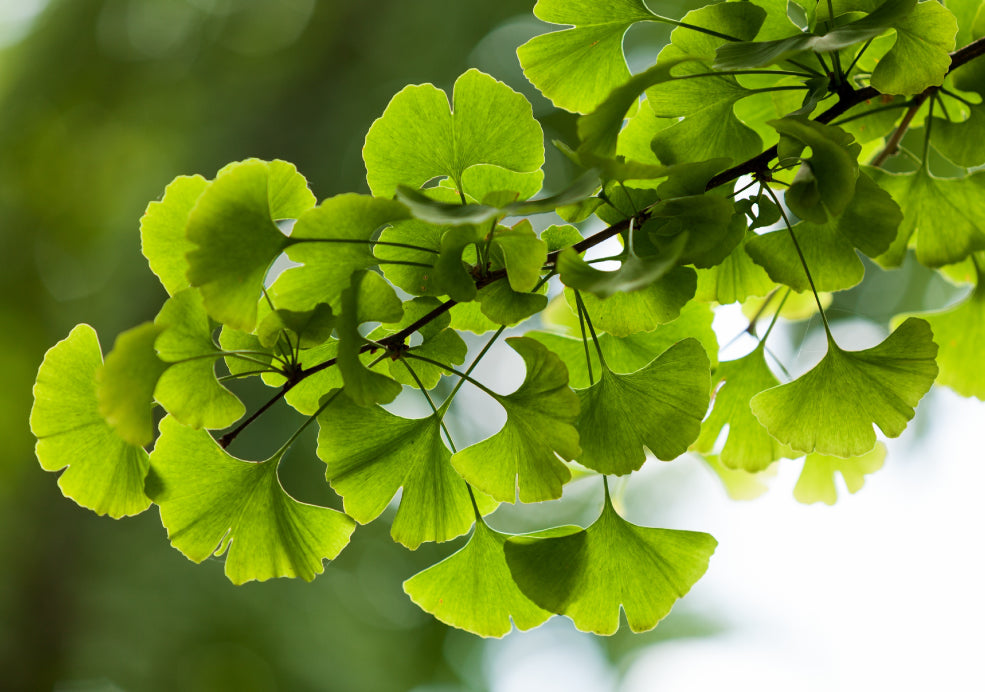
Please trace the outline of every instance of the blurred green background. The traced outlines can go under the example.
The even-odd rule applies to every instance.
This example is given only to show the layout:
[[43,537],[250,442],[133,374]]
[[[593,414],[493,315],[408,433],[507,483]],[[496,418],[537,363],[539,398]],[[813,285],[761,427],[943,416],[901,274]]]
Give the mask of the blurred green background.
[[[427,546],[413,554],[391,543],[385,521],[359,530],[352,545],[312,584],[284,580],[235,588],[225,580],[218,559],[196,567],[169,546],[155,511],[119,522],[97,517],[60,496],[55,475],[42,472],[35,459],[28,421],[33,380],[44,351],[82,321],[94,325],[107,352],[118,332],[153,317],[166,295],[139,253],[138,222],[144,208],[175,175],[200,173],[210,178],[223,164],[253,156],[294,161],[320,199],[345,191],[367,191],[360,152],[365,132],[395,92],[408,83],[432,82],[447,90],[462,71],[474,65],[527,92],[551,139],[570,135],[571,116],[555,113],[522,80],[514,48],[541,30],[529,0],[487,2],[308,0],[0,0],[0,354],[0,690],[312,690],[485,689],[489,684],[479,639],[447,629],[412,605],[400,589],[402,580],[448,553],[451,546]],[[288,466],[286,483],[302,500],[331,502],[309,440],[308,456]],[[646,638],[617,637],[604,647],[614,661],[636,645],[702,627],[683,621]],[[273,415],[250,434],[260,442],[280,421]],[[656,25],[636,40],[666,39],[668,28]],[[661,3],[669,14],[699,3]],[[561,163],[549,150],[549,178]]]

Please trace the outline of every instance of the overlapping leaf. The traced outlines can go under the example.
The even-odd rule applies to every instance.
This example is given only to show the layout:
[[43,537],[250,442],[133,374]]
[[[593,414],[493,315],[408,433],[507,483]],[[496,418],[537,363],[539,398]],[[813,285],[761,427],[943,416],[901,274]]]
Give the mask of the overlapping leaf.
[[365,341],[359,332],[359,325],[365,322],[398,322],[403,315],[403,308],[393,288],[378,274],[362,270],[353,274],[350,287],[343,290],[341,298],[341,313],[338,319],[338,330],[339,338],[337,355],[338,363],[348,397],[361,406],[368,406],[374,403],[389,403],[400,393],[401,387],[399,383],[381,373],[370,370],[360,359],[360,351]]
[[[647,90],[647,102],[658,117],[680,120],[653,136],[652,148],[664,164],[726,156],[737,162],[752,157],[762,149],[762,142],[758,134],[739,120],[734,111],[736,102],[757,92],[744,88],[733,76],[724,74],[662,83]],[[754,38],[767,15],[764,10],[752,3],[719,3],[690,12],[681,21],[718,31],[744,41]],[[666,64],[689,57],[695,61],[680,65],[673,73],[678,77],[709,73],[717,48],[727,42],[723,39],[681,27],[672,31],[670,44],[660,52],[659,63]]]
[[302,503],[289,496],[279,482],[277,471],[282,452],[263,462],[248,462],[233,457],[220,448],[208,433],[183,426],[170,416],[161,422],[161,434],[150,460],[151,470],[146,482],[147,492],[160,507],[162,521],[173,545],[194,563],[226,553],[225,573],[233,583],[240,584],[252,580],[262,581],[276,577],[300,577],[309,581],[322,572],[324,559],[334,559],[347,544],[355,524],[349,517],[332,509]]
[[862,488],[865,482],[865,476],[882,468],[886,453],[886,447],[879,442],[872,450],[861,456],[848,458],[811,454],[805,458],[803,468],[794,490],[794,496],[800,503],[809,504],[817,502],[833,505],[838,500],[834,477],[836,473],[841,473],[849,493],[854,494]]
[[[447,176],[462,193],[470,193],[468,170],[482,163],[506,169],[501,178],[508,191],[529,191],[531,179],[542,180],[541,166],[544,162],[543,135],[527,100],[504,84],[473,68],[462,75],[455,82],[451,109],[444,92],[429,84],[408,86],[395,95],[380,118],[375,121],[367,134],[363,155],[367,170],[367,181],[373,194],[379,197],[391,197],[400,185],[417,188],[436,177]],[[481,187],[485,187],[485,175],[480,173]]]
[[149,507],[150,499],[144,494],[144,481],[148,467],[148,456],[141,446],[129,444],[110,427],[100,414],[96,391],[96,374],[103,360],[96,332],[88,325],[82,324],[75,327],[65,339],[49,349],[39,370],[34,390],[34,402],[30,416],[31,431],[38,439],[35,451],[42,468],[48,471],[65,470],[57,481],[63,493],[82,506],[115,518],[140,513]]
[[187,275],[188,269],[187,253],[196,247],[185,235],[188,218],[197,201],[209,184],[205,177],[195,176],[178,176],[167,187],[161,200],[150,203],[140,221],[141,249],[152,271],[157,275],[168,294],[172,295],[189,286]]
[[653,19],[653,14],[641,0],[606,0],[602,2],[587,0],[538,0],[533,12],[542,21],[571,27],[563,30],[538,36],[521,46],[517,52],[526,77],[555,105],[570,111],[586,113],[592,110],[617,86],[631,77],[622,52],[622,37],[633,23]]
[[765,359],[765,347],[762,341],[756,349],[740,359],[721,363],[713,376],[713,386],[719,387],[714,397],[714,407],[702,426],[695,447],[698,451],[709,452],[713,450],[724,428],[728,425],[726,441],[717,460],[727,468],[742,470],[753,473],[764,470],[775,461],[790,454],[776,439],[771,436],[753,414],[749,402],[757,394],[780,384],[767,365]]
[[243,403],[216,379],[214,364],[221,353],[212,340],[213,327],[205,310],[202,298],[198,291],[187,290],[177,293],[167,301],[155,320],[155,324],[161,331],[154,344],[159,357],[171,365],[161,374],[153,395],[179,421],[194,428],[220,429],[229,426],[246,412]]
[[708,408],[710,387],[710,370],[708,358],[702,346],[692,337],[677,343],[640,370],[627,374],[614,373],[604,365],[600,369],[598,382],[588,388],[576,391],[581,405],[576,424],[582,450],[576,461],[603,474],[627,474],[640,468],[645,460],[645,447],[661,460],[671,460],[684,453],[700,432],[701,422]]
[[875,444],[874,424],[888,437],[899,437],[914,414],[914,408],[933,383],[938,371],[935,360],[938,351],[928,322],[910,317],[879,345],[862,351],[844,351],[829,337],[827,353],[818,365],[797,380],[762,392],[750,401],[752,412],[774,438],[798,451],[845,457],[859,456],[871,450]]
[[409,217],[408,211],[398,202],[350,193],[332,197],[299,217],[288,242],[287,257],[303,266],[289,268],[281,274],[271,287],[270,293],[277,308],[301,311],[313,309],[321,302],[337,307],[343,290],[347,288],[354,272],[374,266],[378,262],[371,243],[382,226]]
[[267,269],[289,242],[274,222],[280,219],[295,219],[314,205],[315,200],[304,179],[291,164],[281,161],[268,162],[253,159],[224,167],[200,196],[188,217],[186,236],[196,247],[187,254],[189,283],[202,291],[208,315],[241,331],[252,331],[255,324],[257,306]]
[[886,266],[899,266],[910,244],[916,245],[916,257],[924,265],[934,267],[959,262],[975,252],[985,248],[985,173],[979,172],[961,179],[943,179],[932,175],[925,166],[914,173],[903,175],[881,172],[873,173],[874,180],[902,206],[903,218],[897,237],[886,253],[877,259]]
[[[437,414],[421,419],[403,419],[377,406],[366,408],[358,406],[344,396],[338,396],[319,416],[318,455],[326,464],[326,477],[334,490],[342,496],[346,512],[360,523],[367,523],[380,515],[402,487],[400,504],[391,528],[393,539],[413,550],[426,541],[446,541],[466,533],[473,524],[474,512],[466,484],[449,463],[451,454],[440,438],[440,419]],[[480,495],[477,499],[483,512],[491,511],[497,504]]]
[[685,595],[706,570],[718,542],[706,533],[642,527],[629,523],[617,514],[607,497],[599,519],[585,530],[569,527],[509,538],[505,547],[506,559],[514,580],[524,594],[542,609],[568,616],[579,630],[607,635],[617,631],[621,607],[633,632],[642,632],[651,629],[668,614],[677,600]]
[[119,335],[104,364],[96,372],[96,393],[100,414],[122,439],[134,446],[146,446],[152,442],[154,433],[152,415],[154,393],[160,377],[168,367],[157,355],[153,344],[164,329],[152,323],[144,323]]
[[501,637],[510,632],[514,623],[519,630],[528,630],[541,624],[554,614],[538,607],[521,592],[514,582],[506,563],[504,545],[508,536],[491,529],[484,522],[478,521],[468,543],[455,554],[404,581],[404,590],[417,605],[444,623],[484,637]]
[[[640,332],[652,331],[659,325],[675,320],[680,314],[682,309],[694,295],[696,286],[696,271],[688,267],[676,267],[661,279],[643,289],[630,293],[617,293],[606,299],[599,299],[589,293],[581,296],[596,328],[616,336],[626,336]],[[574,304],[573,291],[565,291],[570,306]]]
[[932,327],[939,350],[937,360],[940,370],[937,381],[964,396],[985,400],[985,358],[981,347],[985,342],[985,287],[979,275],[977,286],[969,296],[954,306],[937,312],[920,314]]
[[570,471],[557,455],[569,460],[579,456],[578,433],[573,425],[579,410],[578,398],[568,386],[568,373],[562,361],[539,342],[526,337],[512,337],[506,341],[523,359],[526,367],[525,380],[516,391],[507,395],[493,394],[494,398],[506,410],[507,420],[503,428],[491,437],[456,453],[451,460],[452,465],[470,484],[500,501],[513,503],[519,495],[520,502],[536,502],[561,497],[562,485],[570,479]]

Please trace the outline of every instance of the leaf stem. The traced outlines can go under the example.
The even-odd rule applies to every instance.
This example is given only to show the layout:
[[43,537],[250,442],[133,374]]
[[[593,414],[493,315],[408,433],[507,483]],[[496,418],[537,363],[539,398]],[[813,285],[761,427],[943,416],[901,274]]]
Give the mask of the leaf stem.
[[592,322],[590,316],[578,290],[573,288],[575,294],[576,300],[580,315],[583,315],[586,322],[599,357],[601,368],[608,369],[603,353]]
[[810,271],[804,255],[791,225],[789,219],[783,206],[776,195],[768,185],[763,185],[763,189],[770,195],[780,212],[801,262],[811,288],[811,290],[820,313],[824,328],[830,342],[834,340],[824,311]]
[[691,30],[732,42],[742,42],[742,39],[726,34],[702,27],[683,22],[651,13],[652,15],[652,21],[669,24],[682,28]]
[[909,107],[896,129],[887,142],[886,146],[876,157],[870,164],[875,167],[881,167],[889,157],[896,153],[900,142],[905,134],[917,113],[931,93],[932,87],[914,98],[910,103]]
[[498,400],[500,396],[492,390],[471,376],[452,367],[435,360],[409,352],[404,356],[432,364],[451,373],[472,384],[490,396]]

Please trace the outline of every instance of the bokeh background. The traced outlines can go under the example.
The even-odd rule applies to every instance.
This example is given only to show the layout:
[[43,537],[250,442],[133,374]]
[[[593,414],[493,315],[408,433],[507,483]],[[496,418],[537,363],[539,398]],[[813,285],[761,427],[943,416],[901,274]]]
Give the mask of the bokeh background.
[[[845,689],[980,689],[981,628],[985,609],[980,582],[983,406],[936,391],[863,491],[832,508],[797,506],[791,495],[797,464],[781,468],[768,495],[749,504],[730,501],[716,478],[695,458],[658,465],[615,489],[628,516],[639,523],[711,531],[721,543],[707,576],[654,632],[601,639],[581,634],[560,617],[536,631],[489,643],[438,624],[404,597],[400,582],[461,545],[426,546],[412,553],[390,542],[385,519],[358,531],[351,546],[311,584],[283,580],[234,588],[224,577],[219,559],[196,567],[169,546],[155,511],[122,522],[97,517],[62,497],[54,480],[37,465],[27,424],[33,379],[45,350],[81,321],[95,326],[107,351],[118,332],[153,316],[166,296],[139,253],[138,217],[176,174],[212,174],[226,163],[251,156],[295,162],[319,198],[366,189],[360,151],[365,132],[395,92],[408,83],[432,82],[446,90],[467,67],[479,67],[527,94],[550,139],[572,140],[572,116],[554,111],[523,81],[514,48],[544,28],[531,15],[532,0],[473,2],[426,0],[0,0],[0,638],[0,690],[566,690]],[[867,345],[880,338],[888,311],[945,305],[961,293],[912,267],[887,275],[840,299],[831,310],[844,337]],[[499,528],[518,530],[564,521],[590,521],[601,499],[591,481],[578,481],[564,504],[497,514]],[[299,499],[330,504],[310,435],[284,466],[285,484]],[[630,32],[630,60],[644,65],[669,28],[654,25]],[[271,414],[242,443],[273,449],[292,418],[287,412]],[[809,364],[821,348],[799,330],[789,332],[788,357]],[[548,183],[562,184],[569,171],[548,146]],[[702,2],[661,0],[659,11],[677,18]],[[741,318],[725,310],[718,324],[725,336],[742,330]],[[258,402],[263,392],[248,389],[243,396]]]

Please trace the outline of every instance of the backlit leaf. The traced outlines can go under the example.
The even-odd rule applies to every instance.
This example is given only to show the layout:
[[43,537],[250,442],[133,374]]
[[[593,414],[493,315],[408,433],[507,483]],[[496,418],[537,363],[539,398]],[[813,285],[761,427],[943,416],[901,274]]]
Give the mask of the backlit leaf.
[[322,572],[324,559],[334,559],[347,544],[355,525],[349,517],[332,509],[302,503],[289,496],[280,483],[277,471],[282,452],[263,462],[244,461],[231,456],[218,446],[208,433],[183,426],[170,416],[161,422],[161,436],[151,457],[151,470],[147,480],[147,492],[160,507],[161,519],[173,546],[195,563],[226,553],[225,574],[235,584],[278,577],[300,577],[308,582]]
[[90,325],[82,324],[75,327],[66,338],[48,350],[40,368],[34,388],[34,401],[30,416],[31,431],[38,439],[35,450],[39,462],[46,471],[65,470],[57,481],[64,494],[82,506],[115,518],[137,514],[148,508],[151,502],[144,492],[144,481],[148,467],[148,455],[140,446],[127,444],[100,415],[96,392],[96,374],[103,361],[96,333]]
[[210,183],[204,177],[196,176],[178,176],[168,185],[162,200],[150,203],[140,221],[141,249],[152,271],[156,274],[170,296],[189,286],[187,275],[188,269],[187,253],[196,247],[185,235],[189,215],[202,193]]
[[508,538],[505,548],[506,559],[514,580],[524,594],[542,609],[568,616],[579,630],[606,635],[613,634],[618,628],[621,607],[633,632],[651,630],[707,570],[709,560],[718,542],[706,533],[642,527],[629,523],[616,513],[607,497],[599,519],[585,530],[574,532],[570,530],[550,532]]
[[849,458],[811,454],[805,458],[803,468],[794,490],[794,497],[800,502],[806,504],[821,502],[831,506],[838,500],[834,477],[836,473],[841,473],[849,493],[854,494],[864,486],[865,476],[882,468],[886,453],[886,447],[878,442],[872,450],[861,456]]
[[938,371],[935,360],[938,351],[928,322],[910,317],[878,346],[861,351],[844,351],[829,337],[827,354],[813,369],[793,382],[769,389],[755,396],[750,402],[753,413],[774,438],[796,450],[845,457],[859,456],[871,450],[876,442],[873,424],[889,437],[899,437],[914,414],[914,408],[933,383]]

